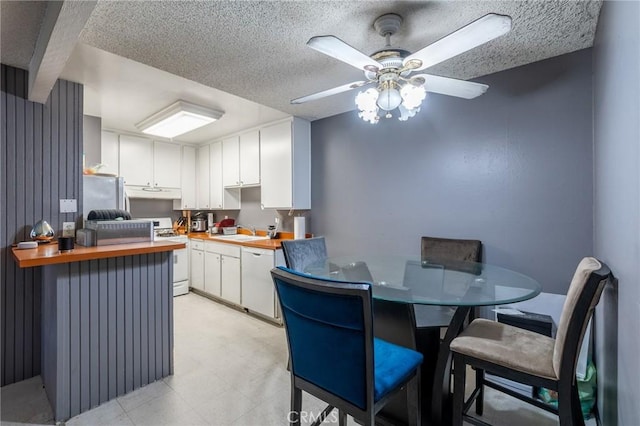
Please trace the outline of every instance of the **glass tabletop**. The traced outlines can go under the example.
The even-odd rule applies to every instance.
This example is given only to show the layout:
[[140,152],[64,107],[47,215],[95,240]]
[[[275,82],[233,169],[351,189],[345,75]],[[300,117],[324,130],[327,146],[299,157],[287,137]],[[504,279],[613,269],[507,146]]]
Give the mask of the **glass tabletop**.
[[360,281],[372,283],[372,295],[377,299],[417,304],[451,306],[484,306],[506,304],[526,300],[537,296],[541,290],[540,284],[533,279],[520,273],[493,265],[482,263],[447,261],[438,263],[422,262],[419,257],[403,256],[346,256],[330,258],[307,266],[303,272],[313,276],[339,281],[355,282]]

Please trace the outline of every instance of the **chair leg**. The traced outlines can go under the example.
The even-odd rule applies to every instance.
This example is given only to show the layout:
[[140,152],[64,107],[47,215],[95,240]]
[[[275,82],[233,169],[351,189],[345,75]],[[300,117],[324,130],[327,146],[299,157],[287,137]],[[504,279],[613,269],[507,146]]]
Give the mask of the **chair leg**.
[[454,370],[454,388],[453,401],[452,426],[462,426],[463,422],[463,413],[465,393],[466,367],[463,355],[454,352],[453,358]]
[[346,412],[342,410],[338,410],[338,420],[339,426],[347,426],[347,414]]
[[584,426],[584,420],[582,414],[577,388],[577,387],[571,384],[570,386],[561,386],[558,390],[558,411],[559,421],[561,426]]
[[485,373],[483,369],[477,368],[475,370],[476,378],[475,383],[476,381],[476,388],[479,389],[475,403],[475,410],[477,415],[482,416],[483,414],[484,387],[484,375]]
[[421,407],[420,392],[420,372],[418,371],[413,379],[410,380],[407,384],[407,403],[408,415],[407,417],[409,426],[417,426],[421,425],[422,419]]
[[300,426],[301,422],[300,416],[302,399],[302,391],[298,388],[292,383],[291,388],[291,409],[288,415],[289,424],[292,426]]

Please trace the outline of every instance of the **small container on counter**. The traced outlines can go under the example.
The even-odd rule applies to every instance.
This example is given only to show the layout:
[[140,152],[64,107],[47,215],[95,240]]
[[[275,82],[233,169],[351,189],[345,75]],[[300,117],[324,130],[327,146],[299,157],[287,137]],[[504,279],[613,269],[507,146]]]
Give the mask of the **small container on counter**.
[[74,238],[72,237],[61,237],[59,238],[58,239],[58,248],[60,253],[72,251],[74,247]]

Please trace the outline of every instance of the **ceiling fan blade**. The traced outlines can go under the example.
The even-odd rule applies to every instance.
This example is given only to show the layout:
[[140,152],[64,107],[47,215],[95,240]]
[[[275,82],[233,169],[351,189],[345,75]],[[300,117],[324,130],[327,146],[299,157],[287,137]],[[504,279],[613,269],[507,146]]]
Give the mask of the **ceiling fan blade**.
[[360,70],[366,70],[376,72],[383,67],[382,65],[365,54],[359,51],[338,38],[330,35],[328,36],[320,36],[312,37],[307,43],[308,46],[320,52],[332,57],[340,60]]
[[432,92],[450,96],[454,96],[466,99],[471,99],[479,96],[486,92],[488,85],[484,84],[450,78],[426,74],[414,75],[410,80],[411,82],[415,82],[420,79],[424,79],[424,87],[427,92]]
[[511,17],[505,15],[489,14],[477,20],[444,37],[428,46],[414,53],[406,58],[403,63],[406,64],[412,60],[418,60],[423,63],[416,69],[416,71],[425,69],[472,49],[507,33],[511,30]]
[[358,81],[350,83],[330,89],[305,96],[295,99],[290,101],[291,104],[299,104],[315,100],[347,91],[363,86],[371,82],[369,81]]

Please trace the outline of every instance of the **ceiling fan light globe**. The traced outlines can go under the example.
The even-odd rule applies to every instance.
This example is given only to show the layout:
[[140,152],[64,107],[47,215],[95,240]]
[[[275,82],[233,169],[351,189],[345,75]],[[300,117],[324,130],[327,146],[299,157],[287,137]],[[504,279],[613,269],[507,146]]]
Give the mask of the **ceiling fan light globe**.
[[407,109],[413,109],[419,107],[426,96],[426,89],[422,86],[416,86],[412,84],[405,84],[402,88],[400,92],[402,99],[402,105]]
[[398,110],[400,114],[398,118],[401,121],[406,121],[410,118],[414,117],[420,110],[420,107],[409,109],[404,106],[404,104],[401,104],[398,108]]
[[386,111],[390,111],[398,107],[402,102],[402,97],[399,91],[395,88],[386,88],[381,91],[379,96],[377,102],[378,107]]
[[377,108],[376,111],[360,111],[358,114],[359,117],[365,121],[374,124],[378,123],[379,119],[379,117],[377,114]]
[[365,91],[360,91],[355,99],[355,103],[360,111],[365,111],[377,113],[378,108],[376,102],[379,96],[379,92],[374,88],[370,88]]

